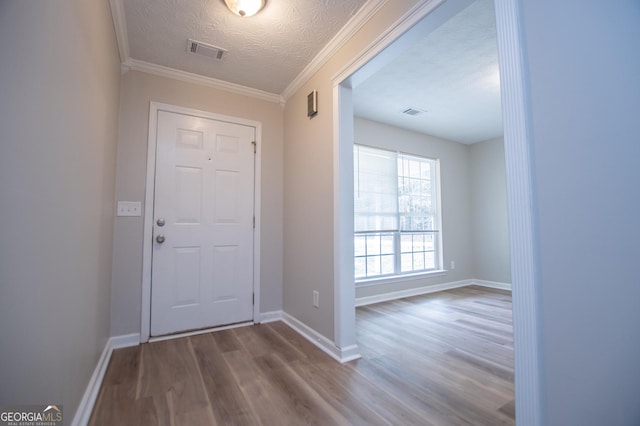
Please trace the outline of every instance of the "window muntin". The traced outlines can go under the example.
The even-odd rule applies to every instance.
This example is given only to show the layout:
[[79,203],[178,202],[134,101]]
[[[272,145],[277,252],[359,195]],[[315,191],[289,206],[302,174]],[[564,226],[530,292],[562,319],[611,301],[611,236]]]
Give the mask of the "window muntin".
[[433,271],[440,269],[440,242],[438,200],[438,160],[358,145],[354,145],[354,262],[356,281],[374,278]]

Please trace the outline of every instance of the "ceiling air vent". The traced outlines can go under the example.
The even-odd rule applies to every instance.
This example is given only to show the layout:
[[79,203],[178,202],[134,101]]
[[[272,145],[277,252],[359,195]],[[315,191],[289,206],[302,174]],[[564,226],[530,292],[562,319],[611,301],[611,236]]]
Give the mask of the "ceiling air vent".
[[407,109],[403,111],[403,113],[408,115],[413,116],[419,115],[424,113],[426,111],[410,108]]
[[222,48],[198,41],[192,39],[188,39],[187,52],[201,55],[218,60],[222,60],[223,54],[227,52],[227,50]]

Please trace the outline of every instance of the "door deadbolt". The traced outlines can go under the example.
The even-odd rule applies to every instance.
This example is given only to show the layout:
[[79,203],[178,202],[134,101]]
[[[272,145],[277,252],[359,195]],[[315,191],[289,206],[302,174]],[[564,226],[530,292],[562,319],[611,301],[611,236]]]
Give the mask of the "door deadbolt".
[[157,219],[157,222],[156,222],[159,227],[161,227],[165,225],[165,220],[162,218]]
[[156,239],[157,243],[158,243],[162,244],[165,240],[165,239],[164,235],[160,234],[158,235],[157,235]]

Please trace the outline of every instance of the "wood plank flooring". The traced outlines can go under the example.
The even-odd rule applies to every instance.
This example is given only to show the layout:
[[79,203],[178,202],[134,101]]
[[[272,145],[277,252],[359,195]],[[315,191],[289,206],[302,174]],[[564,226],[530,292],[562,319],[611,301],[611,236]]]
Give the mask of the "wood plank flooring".
[[340,365],[281,322],[258,325],[114,350],[89,425],[475,425],[514,425],[513,346],[510,293],[473,286],[357,308],[357,339],[363,359]]

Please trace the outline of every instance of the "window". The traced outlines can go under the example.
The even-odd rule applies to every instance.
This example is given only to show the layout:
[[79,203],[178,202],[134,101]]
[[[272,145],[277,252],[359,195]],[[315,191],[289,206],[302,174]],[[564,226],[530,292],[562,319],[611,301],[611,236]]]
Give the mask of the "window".
[[360,280],[432,271],[441,269],[438,192],[439,164],[437,160],[358,145],[354,145],[354,255],[355,279]]

